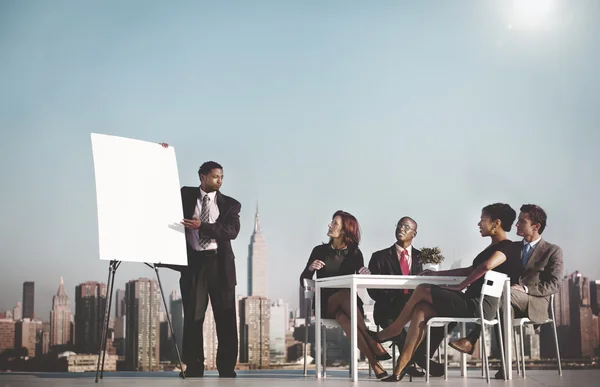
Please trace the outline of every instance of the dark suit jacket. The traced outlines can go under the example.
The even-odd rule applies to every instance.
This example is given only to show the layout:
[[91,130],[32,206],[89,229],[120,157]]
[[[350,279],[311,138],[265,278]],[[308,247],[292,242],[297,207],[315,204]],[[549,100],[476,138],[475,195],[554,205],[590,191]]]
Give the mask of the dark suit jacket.
[[[413,291],[411,289],[406,296],[403,289],[367,289],[369,296],[375,301],[374,310],[374,319],[376,324],[381,325],[380,323],[389,313],[385,312],[394,305],[398,306],[398,303],[393,302],[394,298],[403,297],[406,302]],[[395,244],[388,248],[378,251],[373,254],[369,262],[369,269],[372,274],[391,275],[402,275]],[[420,256],[421,252],[413,247],[412,250],[412,257],[411,275],[416,275],[423,270],[420,261]]]
[[[241,204],[236,200],[217,191],[216,196],[216,202],[220,213],[214,224],[202,223],[198,231],[201,237],[208,237],[217,241],[218,249],[218,269],[224,288],[234,288],[237,283],[236,277],[235,258],[231,245],[231,240],[237,239],[240,229],[240,224],[239,215],[241,208]],[[182,187],[181,189],[184,218],[188,219],[192,219],[197,202],[198,195],[200,194],[198,187]],[[190,255],[188,252],[188,266],[194,263],[189,261]]]
[[[349,251],[346,257],[335,274],[331,273],[329,275],[325,274],[326,270],[321,270],[311,271],[309,268],[315,260],[325,260],[324,257],[333,252],[333,250],[330,244],[322,244],[315,247],[312,251],[304,270],[301,274],[300,279],[300,283],[302,287],[304,277],[305,278],[312,279],[316,273],[316,278],[324,278],[332,276],[338,276],[356,274],[360,268],[364,267],[364,259],[361,251],[358,247],[353,251]],[[331,289],[334,293],[340,290],[339,289]]]
[[[519,284],[527,286],[528,290],[528,317],[535,322],[544,322],[548,317],[548,310],[551,295],[558,292],[563,274],[563,256],[562,249],[558,246],[547,242],[542,238],[536,245],[530,258],[525,266],[524,271],[519,280]],[[522,248],[522,241],[514,242]]]

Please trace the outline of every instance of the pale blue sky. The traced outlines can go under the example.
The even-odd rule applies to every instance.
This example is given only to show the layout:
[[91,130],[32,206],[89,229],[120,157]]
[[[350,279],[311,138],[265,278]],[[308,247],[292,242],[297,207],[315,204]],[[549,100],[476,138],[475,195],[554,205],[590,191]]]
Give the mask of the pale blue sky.
[[[563,247],[567,271],[581,270],[592,279],[600,279],[595,240],[598,225],[600,118],[600,2],[557,0],[544,19],[538,9],[522,19],[515,14],[512,1],[350,1],[156,2],[146,1],[65,1],[2,1],[0,7],[0,126],[3,135],[0,239],[2,264],[0,310],[11,308],[21,299],[22,281],[36,281],[36,313],[45,321],[61,275],[72,300],[76,284],[88,280],[106,280],[107,263],[98,259],[96,204],[90,133],[94,132],[172,144],[176,148],[181,184],[197,185],[197,167],[208,158],[222,163],[226,177],[221,191],[242,202],[242,231],[233,245],[237,258],[239,294],[246,294],[247,249],[257,199],[269,252],[270,296],[298,305],[298,277],[313,247],[324,240],[331,213],[340,208],[357,215],[363,231],[362,249],[367,260],[373,251],[392,245],[394,224],[404,214],[420,222],[415,247],[440,245],[450,265],[455,258],[466,264],[489,242],[479,237],[476,225],[481,207],[495,201],[509,202],[516,210],[527,201],[542,205],[550,216],[545,238]],[[123,288],[126,280],[154,274],[142,264],[124,263],[117,273],[116,287]],[[177,275],[164,271],[165,291],[177,288]]]

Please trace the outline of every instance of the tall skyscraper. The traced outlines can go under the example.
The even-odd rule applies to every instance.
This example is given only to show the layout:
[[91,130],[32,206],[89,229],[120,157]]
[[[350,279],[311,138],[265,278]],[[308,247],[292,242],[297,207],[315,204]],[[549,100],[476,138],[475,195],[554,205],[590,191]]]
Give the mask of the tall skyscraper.
[[[170,294],[170,308],[171,322],[173,326],[173,329],[176,340],[177,346],[180,352],[182,351],[183,329],[183,307],[182,300],[176,289]],[[205,325],[207,320],[205,317]]]
[[27,318],[33,320],[34,318],[34,299],[35,287],[34,282],[23,282],[23,313],[22,318]]
[[117,289],[115,292],[115,297],[114,301],[115,309],[115,316],[113,321],[114,327],[114,342],[113,344],[117,350],[117,355],[123,356],[125,352],[126,323],[126,309],[125,290],[121,289]]
[[203,326],[203,347],[205,359],[205,369],[216,369],[216,359],[218,344],[218,339],[216,333],[216,327],[212,305],[209,301],[209,303],[205,314],[205,318]]
[[30,357],[36,357],[37,336],[38,330],[40,330],[42,326],[42,321],[33,321],[28,318],[24,318],[15,324],[15,345],[16,349],[27,348],[27,355]]
[[52,309],[50,313],[50,344],[49,342],[50,347],[69,343],[70,339],[70,334],[71,312],[69,298],[65,291],[63,278],[61,276],[57,294],[53,296],[52,305]]
[[258,207],[257,204],[254,229],[248,249],[248,296],[259,296],[268,297],[268,273],[267,250],[266,243],[260,227]]
[[597,316],[600,312],[600,280],[598,280],[590,282],[590,297],[591,303],[592,313]]
[[[570,358],[591,357],[594,353],[595,329],[592,311],[589,280],[577,271],[563,278],[559,292],[555,296],[556,323],[558,332],[561,357]],[[542,358],[551,358],[556,356],[552,336],[552,331],[549,326],[543,325],[540,335],[540,349]]]
[[286,340],[286,336],[289,330],[288,328],[289,324],[289,305],[281,299],[279,299],[275,302],[271,303],[270,310],[270,318],[269,322],[270,328],[270,351],[271,363],[282,363],[286,362],[286,355],[287,351]]
[[[41,354],[46,354],[49,352],[50,346],[50,339],[51,327],[49,322],[43,322],[42,325],[41,349]],[[69,320],[69,331],[71,327],[71,322]],[[69,337],[67,341],[69,342],[71,341],[71,337]]]
[[239,309],[240,322],[239,326],[240,332],[240,350],[239,359],[241,363],[248,363],[251,369],[258,369],[269,368],[270,364],[270,305],[269,301],[266,297],[256,296],[244,297],[240,302]]
[[22,319],[23,317],[23,313],[22,304],[21,302],[17,302],[15,308],[13,308],[13,320],[17,321]]
[[5,350],[15,348],[15,321],[11,319],[0,319],[0,354]]
[[80,354],[97,354],[100,348],[101,335],[106,304],[107,292],[107,288],[105,284],[93,281],[89,281],[76,286],[75,303],[75,343],[76,351]]
[[117,289],[115,292],[115,317],[120,317],[126,315],[125,301],[124,299],[125,295],[125,291],[122,289]]
[[126,328],[126,339],[125,362],[128,370],[145,371],[155,371],[159,369],[160,353],[160,307],[161,297],[157,281],[143,278],[137,280],[129,281],[126,285],[125,294],[127,315]]

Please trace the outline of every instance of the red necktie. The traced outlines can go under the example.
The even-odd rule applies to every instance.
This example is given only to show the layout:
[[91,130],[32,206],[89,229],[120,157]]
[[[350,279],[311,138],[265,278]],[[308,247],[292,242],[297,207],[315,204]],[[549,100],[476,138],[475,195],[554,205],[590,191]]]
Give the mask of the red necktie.
[[[408,260],[408,254],[407,250],[403,250],[401,253],[400,262],[400,267],[403,275],[410,275],[410,270]],[[408,294],[409,293],[408,289],[404,289],[404,294]]]

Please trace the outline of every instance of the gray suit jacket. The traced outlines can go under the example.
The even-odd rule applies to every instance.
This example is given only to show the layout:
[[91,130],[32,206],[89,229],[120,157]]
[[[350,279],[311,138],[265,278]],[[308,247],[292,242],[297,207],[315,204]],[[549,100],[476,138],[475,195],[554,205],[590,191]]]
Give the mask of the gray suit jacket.
[[[544,322],[548,317],[550,296],[558,292],[563,274],[563,256],[562,249],[558,246],[547,242],[542,238],[536,246],[529,260],[525,266],[524,271],[519,280],[519,284],[527,286],[528,290],[528,317],[534,322]],[[522,247],[522,241],[515,243],[520,243]]]

